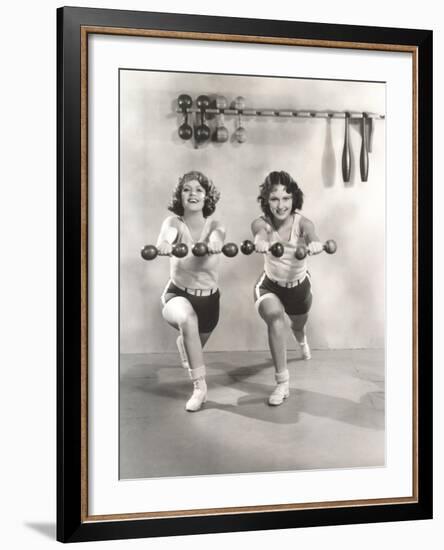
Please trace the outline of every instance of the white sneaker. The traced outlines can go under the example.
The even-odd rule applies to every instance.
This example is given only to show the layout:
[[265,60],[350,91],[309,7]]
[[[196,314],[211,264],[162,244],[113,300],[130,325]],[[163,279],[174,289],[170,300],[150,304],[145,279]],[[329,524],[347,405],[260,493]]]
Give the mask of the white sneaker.
[[305,360],[310,360],[311,358],[311,353],[310,348],[307,342],[302,342],[304,343],[300,343],[300,347],[302,355],[302,358]]
[[281,382],[283,383],[278,383],[276,387],[270,396],[268,401],[269,405],[276,406],[281,405],[285,399],[289,397],[289,382]]
[[192,396],[187,402],[185,407],[187,411],[192,412],[198,411],[207,400],[207,387],[206,383],[204,379],[198,379],[193,382],[194,386],[194,390]]
[[181,364],[183,368],[189,369],[190,367],[183,342],[182,335],[180,334],[176,340],[176,345],[180,356]]

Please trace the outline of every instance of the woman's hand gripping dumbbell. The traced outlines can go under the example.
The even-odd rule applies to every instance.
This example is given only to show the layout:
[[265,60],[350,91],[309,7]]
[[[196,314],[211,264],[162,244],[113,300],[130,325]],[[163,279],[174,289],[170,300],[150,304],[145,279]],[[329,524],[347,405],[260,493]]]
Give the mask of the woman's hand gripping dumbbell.
[[215,254],[222,252],[225,256],[229,257],[233,257],[237,255],[238,251],[238,246],[234,243],[226,243],[220,248],[214,243],[210,244],[209,246],[205,243],[201,242],[197,242],[192,248],[192,252],[194,256],[201,257],[207,254]]
[[337,245],[335,241],[330,239],[326,241],[323,245],[320,243],[311,243],[307,246],[303,245],[299,245],[296,249],[295,253],[295,257],[300,260],[302,260],[308,255],[312,255],[317,254],[323,251],[329,254],[334,254],[337,249]]
[[[277,242],[270,246],[267,242],[265,249],[263,250],[255,246],[253,242],[249,240],[246,240],[241,243],[240,248],[241,252],[245,255],[249,255],[255,251],[264,253],[269,252],[276,257],[281,257],[284,252],[284,248],[281,243]],[[239,247],[234,243],[226,243],[221,250],[224,255],[228,257],[235,257],[238,253]],[[207,245],[204,243],[196,243],[192,249],[192,253],[197,256],[203,256],[209,252]]]
[[[187,256],[188,252],[188,246],[183,243],[179,243],[172,245],[168,243],[162,243],[157,247],[153,245],[147,245],[142,248],[141,253],[142,258],[146,260],[152,260],[159,256],[174,256],[180,258]],[[227,243],[219,249],[218,246],[212,245],[208,246],[205,242],[198,242],[191,249],[192,254],[197,257],[202,257],[208,254],[215,254],[222,252],[225,256],[230,257],[236,256],[238,252],[238,246],[234,243]]]
[[246,240],[241,243],[240,250],[245,255],[250,255],[255,251],[259,253],[266,253],[270,252],[273,256],[277,257],[281,257],[284,252],[284,248],[281,243],[277,242],[270,246],[266,241],[258,241],[256,246],[251,240]]
[[152,260],[158,256],[169,256],[173,255],[179,258],[185,257],[188,253],[188,249],[187,245],[183,243],[179,243],[172,245],[168,243],[163,243],[158,247],[151,245],[147,245],[143,247],[141,251],[141,255],[144,260]]

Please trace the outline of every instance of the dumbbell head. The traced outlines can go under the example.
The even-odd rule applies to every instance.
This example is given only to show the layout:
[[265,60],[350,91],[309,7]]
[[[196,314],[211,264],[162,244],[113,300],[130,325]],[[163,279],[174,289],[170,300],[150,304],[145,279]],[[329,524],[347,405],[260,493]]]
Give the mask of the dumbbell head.
[[197,98],[196,102],[196,106],[201,110],[205,110],[209,108],[210,104],[210,98],[206,95],[201,95]]
[[281,257],[284,253],[284,248],[282,244],[278,242],[276,242],[269,249],[272,255],[276,257]]
[[216,142],[221,143],[228,141],[229,135],[229,133],[226,127],[222,126],[218,126],[216,129],[214,136]]
[[189,108],[191,108],[192,104],[192,98],[187,94],[180,94],[177,101],[179,109],[183,111]]
[[184,122],[179,128],[178,133],[179,133],[179,137],[184,140],[189,140],[192,136],[192,128],[188,123]]
[[186,244],[184,243],[178,243],[173,246],[172,254],[176,257],[181,258],[185,257],[188,253],[188,248]]
[[195,128],[195,138],[198,143],[202,143],[206,141],[210,138],[210,129],[207,125],[201,124]]
[[295,252],[295,256],[298,260],[302,260],[306,257],[307,253],[307,250],[305,246],[301,245],[298,245]]
[[208,252],[208,248],[206,244],[202,242],[198,242],[193,246],[192,251],[193,255],[200,257],[204,256],[209,253]]
[[241,243],[241,247],[240,248],[242,253],[246,255],[250,255],[254,252],[255,248],[254,244],[250,240],[246,240]]
[[152,260],[156,258],[158,254],[157,248],[153,245],[147,245],[143,247],[141,251],[141,255],[144,260]]
[[234,109],[241,110],[243,110],[245,107],[245,98],[241,96],[237,96],[233,102],[233,105]]
[[238,248],[236,244],[234,243],[226,243],[222,248],[222,252],[228,257],[233,257],[237,255],[238,253]]
[[216,108],[219,109],[223,110],[227,108],[228,104],[227,98],[225,96],[219,95],[216,98]]
[[247,137],[245,128],[241,127],[241,126],[237,128],[235,132],[235,138],[238,143],[243,143],[246,141]]
[[333,240],[327,240],[324,245],[324,249],[326,253],[331,254],[335,253],[337,249],[337,246],[335,241]]

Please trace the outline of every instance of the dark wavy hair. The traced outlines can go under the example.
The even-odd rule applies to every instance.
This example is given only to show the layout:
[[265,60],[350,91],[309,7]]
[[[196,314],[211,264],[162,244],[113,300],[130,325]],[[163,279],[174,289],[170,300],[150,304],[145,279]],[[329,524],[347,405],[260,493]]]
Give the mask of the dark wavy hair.
[[283,185],[288,193],[292,195],[292,208],[291,213],[301,209],[303,204],[303,193],[294,179],[285,171],[273,171],[268,174],[263,183],[259,186],[260,194],[257,199],[260,204],[262,210],[266,216],[271,218],[272,216],[268,201],[269,201],[269,197],[275,186],[279,185]]
[[171,202],[168,206],[168,209],[177,215],[181,217],[184,213],[181,197],[181,193],[184,185],[190,181],[197,180],[204,189],[206,194],[202,214],[206,218],[213,214],[216,208],[216,204],[220,197],[220,193],[213,183],[202,173],[198,171],[191,171],[184,174],[179,180],[173,191]]

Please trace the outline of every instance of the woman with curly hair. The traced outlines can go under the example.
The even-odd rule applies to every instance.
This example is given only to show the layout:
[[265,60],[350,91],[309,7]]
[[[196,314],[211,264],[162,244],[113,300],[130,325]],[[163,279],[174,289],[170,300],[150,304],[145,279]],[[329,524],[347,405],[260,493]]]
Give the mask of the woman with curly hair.
[[[298,260],[295,256],[296,247],[301,244],[307,245],[308,254],[317,254],[323,251],[323,246],[316,234],[314,224],[300,213],[303,203],[303,194],[298,185],[288,173],[283,171],[273,171],[267,175],[266,179],[260,186],[260,194],[258,198],[263,215],[253,221],[252,226],[256,252],[264,254],[264,271],[255,285],[255,303],[259,314],[267,325],[269,345],[275,368],[275,379],[277,384],[268,401],[270,405],[280,405],[289,395],[289,373],[287,365],[285,325],[288,316],[292,331],[301,348],[302,356],[305,360],[311,359],[311,355],[305,332],[305,327],[312,301],[310,276],[307,270],[306,259]],[[277,242],[282,243],[284,251],[282,256],[276,257],[270,253],[270,247]]]
[[[214,213],[220,193],[209,179],[202,172],[192,171],[182,176],[174,190],[171,204],[167,208],[175,214],[164,219],[157,242],[158,254],[170,256],[170,278],[161,297],[164,319],[181,333],[177,339],[177,345],[183,366],[188,369],[194,388],[193,394],[186,404],[186,411],[198,411],[207,398],[207,391],[203,353],[203,348],[218,322],[219,316],[218,263],[225,237],[225,230],[221,223],[209,217]],[[186,243],[189,251],[186,257],[179,258],[172,255],[173,246],[178,243]],[[190,252],[196,242],[205,243],[209,252],[203,256],[195,256]]]

